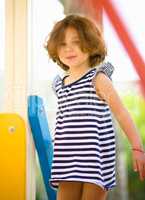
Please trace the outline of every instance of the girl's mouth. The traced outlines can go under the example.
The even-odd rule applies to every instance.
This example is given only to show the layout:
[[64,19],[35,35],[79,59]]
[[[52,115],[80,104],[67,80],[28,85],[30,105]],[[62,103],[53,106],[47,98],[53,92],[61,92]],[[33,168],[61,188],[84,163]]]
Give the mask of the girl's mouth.
[[76,56],[69,56],[65,58],[68,59],[70,59],[68,60],[76,58]]

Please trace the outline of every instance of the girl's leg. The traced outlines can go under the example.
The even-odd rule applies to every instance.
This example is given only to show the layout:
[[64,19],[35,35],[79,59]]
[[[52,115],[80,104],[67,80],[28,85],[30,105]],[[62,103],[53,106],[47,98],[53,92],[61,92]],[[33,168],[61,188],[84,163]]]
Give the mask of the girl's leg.
[[106,200],[107,196],[107,191],[103,190],[101,187],[91,183],[84,183],[83,186],[82,199],[80,200]]
[[82,190],[83,183],[79,182],[63,181],[61,182],[60,182],[57,194],[57,200],[81,200]]

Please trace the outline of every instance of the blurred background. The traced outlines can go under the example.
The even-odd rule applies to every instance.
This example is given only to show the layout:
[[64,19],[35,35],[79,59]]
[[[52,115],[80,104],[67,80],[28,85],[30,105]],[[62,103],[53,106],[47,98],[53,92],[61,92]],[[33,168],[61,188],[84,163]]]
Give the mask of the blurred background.
[[[140,75],[145,69],[144,61],[145,55],[145,29],[144,20],[145,16],[144,7],[144,0],[117,0],[107,1],[111,4],[104,4],[104,6],[99,2],[104,2],[106,1],[95,0],[97,1],[79,0],[28,0],[26,4],[26,21],[27,33],[25,42],[27,43],[26,48],[26,56],[27,60],[25,74],[21,73],[21,61],[15,69],[20,71],[19,75],[15,76],[12,71],[8,69],[8,65],[7,60],[10,53],[6,53],[9,45],[5,42],[8,35],[6,27],[11,24],[9,17],[6,18],[5,7],[9,6],[8,1],[0,0],[0,73],[0,112],[7,112],[6,99],[8,100],[11,95],[17,94],[17,100],[12,96],[16,111],[21,111],[21,105],[17,106],[17,104],[21,99],[22,90],[21,85],[21,80],[24,80],[26,86],[25,88],[27,96],[35,94],[40,96],[43,98],[48,119],[50,130],[53,138],[55,125],[56,107],[56,97],[52,89],[52,82],[56,75],[63,76],[64,72],[54,63],[50,60],[44,47],[44,45],[52,28],[55,23],[66,15],[72,13],[81,13],[93,19],[99,25],[103,32],[108,51],[106,59],[114,65],[115,69],[112,77],[113,83],[120,95],[124,103],[130,112],[142,138],[145,148],[145,102],[144,97],[145,85],[143,79]],[[131,152],[131,148],[124,134],[114,119],[116,126],[117,152],[117,182],[118,186],[110,192],[108,199],[113,200],[145,200],[145,181],[140,183],[138,175],[133,170]],[[34,167],[36,171],[36,200],[43,200],[47,199],[46,196],[38,160],[36,154],[36,164]],[[12,85],[12,78],[11,79],[11,85],[8,84],[10,77],[13,77],[13,81],[16,78],[15,84]],[[139,59],[135,57],[136,50],[142,62],[139,62]],[[17,23],[12,26],[19,26],[19,19],[17,19]],[[124,32],[126,31],[130,39],[129,41]],[[135,44],[131,46],[129,42],[131,42]],[[119,28],[123,25],[125,29]],[[13,89],[15,93],[10,94]],[[17,57],[15,57],[15,62],[17,62]],[[114,9],[117,14],[116,16],[114,13]],[[17,50],[22,52],[22,49]],[[12,1],[16,3],[18,1]]]

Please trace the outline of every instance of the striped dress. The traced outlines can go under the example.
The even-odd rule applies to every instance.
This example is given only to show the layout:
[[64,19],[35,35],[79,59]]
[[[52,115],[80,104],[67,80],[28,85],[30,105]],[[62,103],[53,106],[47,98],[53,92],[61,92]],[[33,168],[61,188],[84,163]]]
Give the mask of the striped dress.
[[105,101],[100,99],[97,95],[93,84],[92,80],[100,71],[106,74],[110,78],[113,70],[113,66],[109,63],[105,64],[98,68],[92,68],[84,75],[81,78],[70,84],[64,85],[64,78],[56,80],[55,88],[58,99],[58,108],[56,120],[55,136],[54,141],[54,151],[50,183],[52,187],[57,188],[60,181],[79,181],[84,182],[93,183],[101,187],[106,190],[112,189],[116,185],[115,174],[115,134],[112,121],[111,113],[109,107]]

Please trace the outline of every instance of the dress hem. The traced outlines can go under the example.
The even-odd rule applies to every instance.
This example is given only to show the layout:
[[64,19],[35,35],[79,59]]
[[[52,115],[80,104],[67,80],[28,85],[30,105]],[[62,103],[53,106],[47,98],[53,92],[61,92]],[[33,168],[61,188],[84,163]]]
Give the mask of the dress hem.
[[[54,180],[50,180],[49,183],[52,188],[56,190],[57,190],[58,186],[60,181],[64,181],[71,182],[72,181],[86,183],[91,183],[96,185],[102,188],[103,190],[108,191],[114,188],[115,186],[116,188],[116,183],[110,186],[105,186],[99,182],[97,181],[80,180],[72,179],[68,180],[64,179],[52,179]],[[56,183],[54,186],[53,183],[54,183],[56,182]]]

